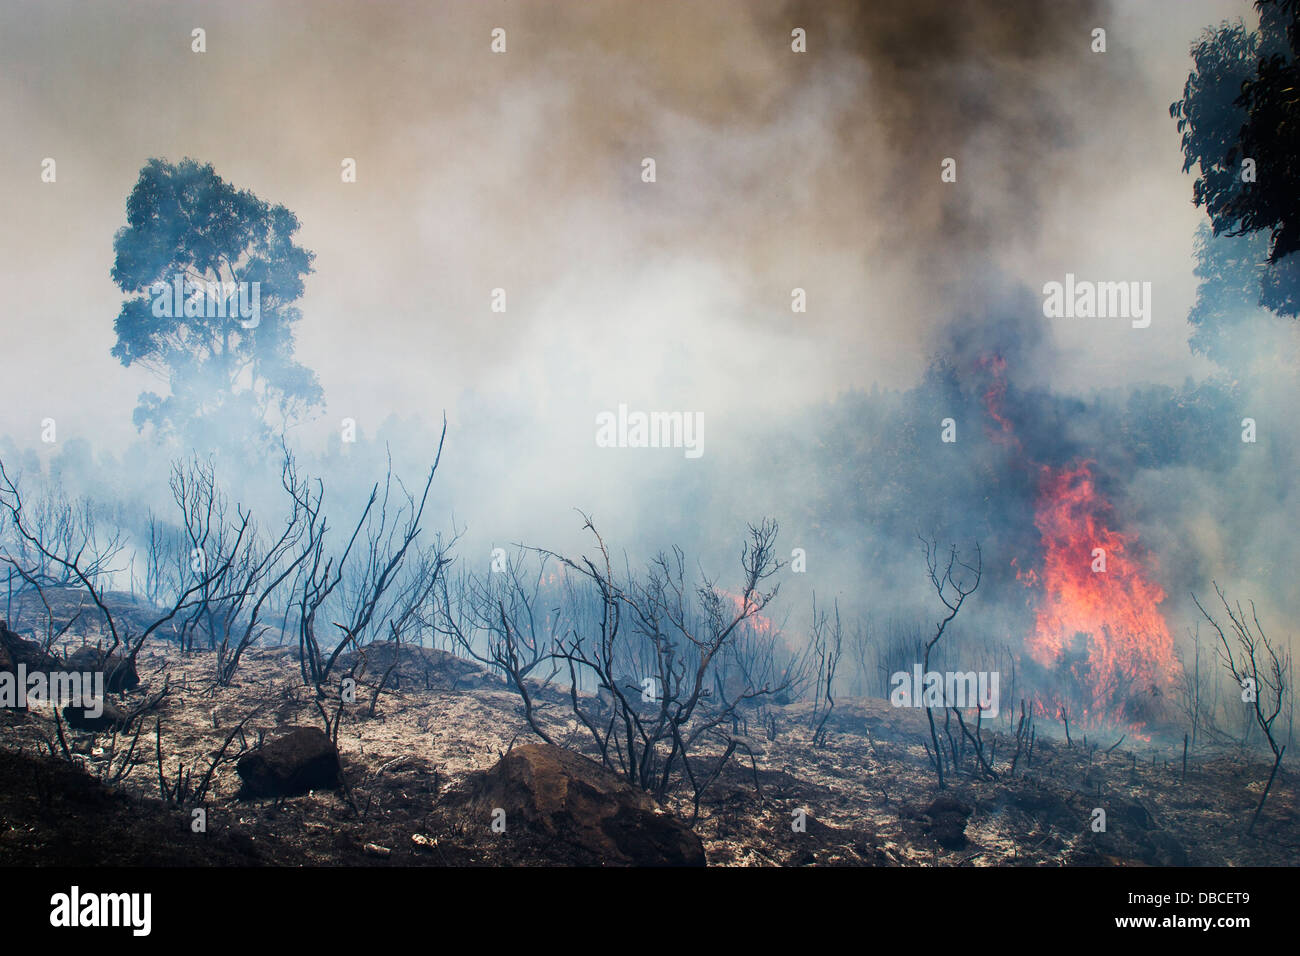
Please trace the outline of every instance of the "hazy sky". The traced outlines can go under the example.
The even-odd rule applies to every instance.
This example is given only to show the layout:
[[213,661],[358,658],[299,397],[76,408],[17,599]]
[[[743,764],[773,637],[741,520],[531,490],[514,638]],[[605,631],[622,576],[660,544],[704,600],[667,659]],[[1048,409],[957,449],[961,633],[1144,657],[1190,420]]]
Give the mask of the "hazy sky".
[[[0,258],[10,299],[0,432],[35,443],[41,417],[56,417],[62,438],[128,439],[137,392],[160,385],[109,356],[121,295],[110,280],[113,233],[124,224],[124,202],[147,158],[199,158],[233,184],[291,208],[303,221],[299,241],[318,255],[302,303],[298,357],[319,374],[329,405],[318,427],[335,428],[343,415],[370,427],[390,413],[462,413],[468,393],[537,410],[564,436],[590,443],[591,414],[619,404],[704,410],[715,427],[856,387],[910,384],[990,274],[1032,287],[1065,275],[1154,282],[1154,324],[1140,331],[1121,321],[1047,320],[1042,367],[1020,372],[1070,390],[1142,380],[1177,382],[1207,370],[1186,351],[1195,210],[1168,105],[1182,90],[1189,44],[1204,26],[1251,10],[1248,2],[1131,1],[1114,5],[914,2],[861,5],[750,3],[66,3],[41,1],[0,8],[0,165]],[[1089,52],[1091,26],[1107,28],[1108,53]],[[807,289],[809,313],[791,314],[790,289]],[[808,53],[790,52],[790,29],[808,29]],[[940,160],[958,159],[958,183],[940,183]],[[490,290],[507,289],[507,314],[489,311]],[[342,158],[357,159],[358,183],[340,182]],[[489,32],[506,28],[508,53],[492,54]],[[42,158],[57,159],[57,184],[40,182]],[[641,159],[656,158],[658,182],[641,183]],[[207,53],[190,52],[193,27],[207,30]]]

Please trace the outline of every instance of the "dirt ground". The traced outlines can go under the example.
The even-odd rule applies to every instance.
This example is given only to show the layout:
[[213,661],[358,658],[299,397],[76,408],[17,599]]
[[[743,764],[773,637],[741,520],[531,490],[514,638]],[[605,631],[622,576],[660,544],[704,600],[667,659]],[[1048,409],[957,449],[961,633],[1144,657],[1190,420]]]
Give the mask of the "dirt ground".
[[[233,758],[279,726],[324,724],[289,649],[255,648],[247,652],[231,687],[214,687],[215,657],[210,651],[183,655],[172,645],[154,641],[138,657],[142,685],[117,700],[128,709],[168,686],[168,694],[143,721],[138,739],[63,731],[84,772],[63,758],[50,708],[0,712],[0,862],[11,864],[494,865],[572,863],[565,849],[521,834],[493,835],[487,820],[470,819],[453,798],[469,772],[490,768],[513,744],[531,741],[518,699],[491,677],[459,659],[397,671],[398,687],[383,690],[370,713],[377,670],[361,675],[355,703],[343,707],[338,739],[347,788],[278,800],[240,800]],[[746,727],[755,756],[739,755],[706,794],[696,827],[711,865],[1154,865],[1294,865],[1300,858],[1300,827],[1294,775],[1283,768],[1253,836],[1245,832],[1269,771],[1262,758],[1197,750],[1183,775],[1181,743],[1110,746],[1038,736],[1032,754],[1022,753],[1013,777],[1008,766],[1017,745],[1005,719],[983,729],[996,779],[978,775],[970,752],[944,792],[938,791],[925,747],[929,739],[924,710],[896,709],[883,700],[839,699],[823,747],[813,747],[808,705],[770,708],[771,722]],[[212,774],[203,833],[194,833],[192,809],[163,803],[159,767],[170,789],[189,770],[196,785],[236,725],[248,718]],[[590,753],[590,747],[557,700],[543,707],[543,721],[557,743]],[[668,809],[689,818],[690,800],[675,794]],[[1106,811],[1106,832],[1092,830],[1097,807]]]

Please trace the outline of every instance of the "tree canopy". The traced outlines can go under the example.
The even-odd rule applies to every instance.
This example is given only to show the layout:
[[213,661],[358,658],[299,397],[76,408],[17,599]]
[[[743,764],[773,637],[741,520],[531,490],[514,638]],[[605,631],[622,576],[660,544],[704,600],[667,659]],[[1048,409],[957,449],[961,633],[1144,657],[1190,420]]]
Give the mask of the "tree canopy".
[[125,366],[140,365],[168,381],[169,395],[142,392],[133,419],[139,430],[151,424],[160,435],[183,433],[205,425],[244,437],[263,438],[321,404],[323,395],[314,373],[294,360],[294,328],[302,313],[293,305],[304,293],[304,277],[312,272],[313,253],[294,243],[300,220],[284,205],[272,205],[223,181],[211,166],[187,158],[174,165],[160,159],[148,160],[126,202],[127,224],[115,234],[112,279],[127,296],[115,323],[117,341],[111,352]]
[[1198,170],[1193,189],[1195,204],[1206,207],[1215,235],[1240,236],[1268,230],[1271,238],[1267,261],[1273,264],[1300,248],[1300,28],[1300,0],[1261,0],[1255,5],[1260,15],[1259,30],[1251,31],[1240,21],[1206,30],[1190,51],[1195,65],[1185,84],[1183,97],[1169,106],[1183,139],[1184,171]]
[[1250,360],[1252,338],[1238,334],[1262,307],[1287,318],[1300,315],[1300,256],[1290,255],[1300,247],[1300,79],[1300,0],[1259,0],[1259,28],[1251,30],[1240,20],[1206,29],[1191,49],[1193,64],[1181,98],[1169,107],[1182,135],[1183,172],[1195,171],[1193,202],[1207,211],[1208,224],[1197,232],[1195,251],[1198,286],[1196,301],[1188,317],[1192,327],[1191,348],[1224,366]]

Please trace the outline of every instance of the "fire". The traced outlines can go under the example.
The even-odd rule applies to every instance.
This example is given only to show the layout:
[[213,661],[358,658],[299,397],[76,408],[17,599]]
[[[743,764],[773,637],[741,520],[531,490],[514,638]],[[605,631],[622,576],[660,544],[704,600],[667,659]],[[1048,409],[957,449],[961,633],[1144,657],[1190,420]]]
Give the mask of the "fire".
[[1043,555],[1041,569],[1017,572],[1026,585],[1039,587],[1035,630],[1026,643],[1033,660],[1068,677],[1069,683],[1087,692],[1078,721],[1082,725],[1103,721],[1119,723],[1143,722],[1154,698],[1163,694],[1175,661],[1172,637],[1158,607],[1166,595],[1150,578],[1149,563],[1136,547],[1136,536],[1118,531],[1107,525],[1111,506],[1097,489],[1088,460],[1060,469],[1042,467],[1034,522],[1042,537]]
[[[1114,529],[1111,505],[1098,489],[1092,473],[1093,462],[1084,459],[1064,467],[1040,466],[1034,520],[1042,540],[1042,565],[1029,569],[1012,560],[1017,579],[1035,593],[1035,629],[1025,643],[1031,659],[1058,678],[1061,686],[1043,712],[1054,719],[1062,707],[1079,726],[1104,724],[1143,725],[1169,685],[1175,661],[1172,636],[1158,608],[1166,594],[1152,579],[1153,560],[1139,549],[1136,536]],[[1002,408],[1006,393],[1005,361],[998,355],[979,364],[994,377],[983,398],[997,429],[990,438],[1019,454],[1024,450]]]
[[989,414],[998,425],[1000,431],[990,436],[1000,444],[1011,446],[1019,451],[1021,447],[1020,443],[1009,420],[1003,414],[1003,406],[1006,390],[1006,382],[1004,377],[1006,362],[999,354],[981,360],[979,364],[981,368],[991,371],[993,380],[983,397]]
[[[768,636],[773,633],[774,627],[773,622],[766,616],[758,612],[752,612],[746,623],[755,634],[762,636]],[[720,593],[734,605],[735,614],[739,615],[746,610],[743,595],[720,589]],[[751,609],[753,605],[752,599],[750,605]]]

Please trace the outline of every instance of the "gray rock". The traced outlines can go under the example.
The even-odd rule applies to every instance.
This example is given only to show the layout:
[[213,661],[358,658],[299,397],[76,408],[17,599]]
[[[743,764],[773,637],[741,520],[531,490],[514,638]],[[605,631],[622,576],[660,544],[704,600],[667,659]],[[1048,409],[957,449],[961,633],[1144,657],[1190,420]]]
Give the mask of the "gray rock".
[[341,785],[341,766],[338,753],[332,741],[320,729],[309,727],[291,727],[283,734],[240,758],[235,767],[243,782],[240,798],[265,797],[275,798],[303,794],[313,790],[333,790]]
[[514,748],[492,768],[475,776],[470,783],[470,813],[487,828],[494,810],[505,809],[508,833],[519,827],[549,846],[562,845],[559,862],[594,865],[703,866],[706,861],[700,838],[680,820],[662,811],[651,797],[593,761],[577,753],[546,744],[530,744]]

